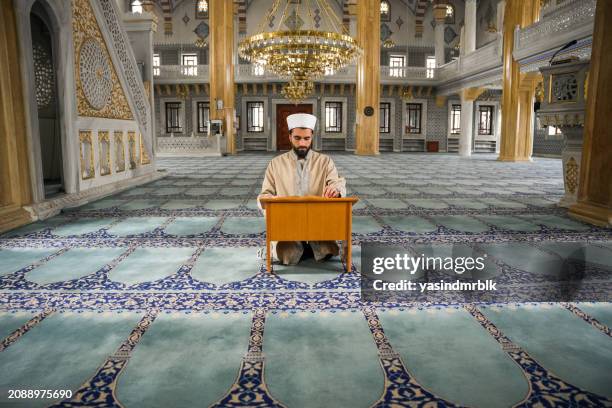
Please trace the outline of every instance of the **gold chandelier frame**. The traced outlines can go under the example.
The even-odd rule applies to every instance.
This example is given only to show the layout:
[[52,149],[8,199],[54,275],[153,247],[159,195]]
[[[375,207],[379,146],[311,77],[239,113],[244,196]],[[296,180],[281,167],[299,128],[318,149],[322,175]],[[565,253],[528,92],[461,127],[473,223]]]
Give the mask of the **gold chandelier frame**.
[[[275,0],[273,5],[260,25],[257,33],[246,38],[239,43],[238,50],[240,57],[254,64],[258,64],[265,67],[265,69],[281,78],[290,81],[283,88],[283,95],[289,99],[295,101],[302,100],[312,92],[314,88],[312,81],[321,78],[328,72],[334,72],[349,64],[362,54],[362,50],[355,39],[348,34],[347,28],[343,25],[330,7],[326,0],[312,0],[318,6],[324,19],[327,14],[329,31],[312,29],[306,29],[280,30],[280,25],[286,22],[290,0]],[[285,7],[276,30],[266,32],[262,30],[264,22],[273,20],[281,2],[285,1]],[[299,18],[299,1],[294,7],[293,13],[294,19]],[[309,7],[308,15],[313,18]],[[311,0],[304,0],[310,4]]]

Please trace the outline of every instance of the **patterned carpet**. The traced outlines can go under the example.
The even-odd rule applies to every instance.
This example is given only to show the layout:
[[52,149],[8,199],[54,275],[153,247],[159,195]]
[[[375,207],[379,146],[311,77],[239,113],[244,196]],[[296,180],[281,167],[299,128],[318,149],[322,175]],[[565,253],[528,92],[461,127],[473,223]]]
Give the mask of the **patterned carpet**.
[[[274,266],[275,274],[266,274],[257,253],[265,242],[265,226],[255,201],[270,154],[242,154],[232,158],[160,158],[158,167],[168,169],[168,176],[0,236],[0,367],[0,402],[16,406],[134,406],[307,407],[478,406],[612,406],[612,306],[611,302],[612,231],[571,220],[556,204],[563,194],[560,160],[538,159],[533,163],[503,163],[483,154],[468,160],[450,155],[385,154],[377,157],[333,154],[339,173],[347,179],[350,194],[360,197],[353,216],[353,269],[360,270],[360,242],[372,241],[397,244],[417,252],[427,248],[487,253],[498,278],[510,285],[549,282],[546,270],[560,260],[583,263],[585,272],[582,289],[594,301],[531,302],[528,290],[511,293],[512,302],[487,304],[438,299],[435,303],[379,304],[361,302],[359,273],[347,273],[339,259],[320,264],[308,259],[295,267]],[[72,390],[71,397],[9,399],[8,389]],[[580,253],[579,261],[567,254]]]

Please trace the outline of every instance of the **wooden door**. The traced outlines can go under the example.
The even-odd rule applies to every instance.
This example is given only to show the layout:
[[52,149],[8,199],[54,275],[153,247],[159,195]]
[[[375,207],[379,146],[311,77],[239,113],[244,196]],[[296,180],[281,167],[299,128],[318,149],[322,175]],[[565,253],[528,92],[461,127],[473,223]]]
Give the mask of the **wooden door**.
[[278,104],[276,107],[276,142],[277,150],[291,150],[291,145],[288,136],[288,128],[286,119],[289,115],[297,113],[307,113],[312,114],[313,104],[302,104],[298,105],[290,104]]

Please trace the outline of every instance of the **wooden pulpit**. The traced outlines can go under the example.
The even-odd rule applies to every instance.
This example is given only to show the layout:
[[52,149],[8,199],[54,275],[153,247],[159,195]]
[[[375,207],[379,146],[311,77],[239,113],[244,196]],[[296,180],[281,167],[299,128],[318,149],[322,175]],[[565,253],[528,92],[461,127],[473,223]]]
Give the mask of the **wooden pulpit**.
[[359,200],[355,197],[329,198],[314,196],[293,196],[289,197],[281,197],[261,198],[260,201],[265,208],[266,226],[266,253],[267,271],[271,273],[271,241],[321,241],[344,240],[345,244],[343,253],[347,271],[351,271],[352,209],[352,205]]

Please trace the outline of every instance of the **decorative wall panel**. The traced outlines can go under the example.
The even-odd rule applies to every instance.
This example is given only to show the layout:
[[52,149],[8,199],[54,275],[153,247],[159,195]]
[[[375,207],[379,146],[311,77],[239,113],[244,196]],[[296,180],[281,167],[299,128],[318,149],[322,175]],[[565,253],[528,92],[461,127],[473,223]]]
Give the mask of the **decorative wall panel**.
[[125,152],[123,135],[123,131],[114,131],[115,155],[115,172],[123,172],[125,169]]
[[51,52],[42,44],[36,42],[33,46],[32,53],[33,57],[36,89],[36,100],[39,108],[45,108],[52,104],[54,100],[55,80],[55,75],[52,61],[51,60]]
[[89,0],[73,0],[73,32],[75,55],[74,65],[76,86],[78,112],[79,116],[115,119],[133,120],[133,116],[123,89],[120,82]]
[[150,160],[148,155],[147,155],[143,140],[143,136],[141,133],[139,138],[140,142],[140,164],[143,165],[150,164]]
[[129,162],[129,168],[131,169],[135,169],[137,165],[136,138],[136,132],[132,131],[128,131],[128,140]]
[[80,155],[80,161],[81,177],[83,180],[90,179],[95,177],[94,160],[93,146],[92,139],[92,131],[79,131]]
[[100,175],[103,176],[111,174],[111,156],[110,137],[108,131],[99,131],[98,134],[99,156]]
[[96,0],[102,12],[106,26],[112,38],[112,43],[120,64],[121,71],[125,73],[126,86],[129,87],[130,92],[138,120],[142,127],[148,131],[150,131],[148,118],[149,106],[146,99],[144,87],[136,61],[129,44],[129,40],[125,31],[120,24],[121,18],[117,13],[113,4],[115,0]]

